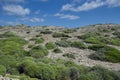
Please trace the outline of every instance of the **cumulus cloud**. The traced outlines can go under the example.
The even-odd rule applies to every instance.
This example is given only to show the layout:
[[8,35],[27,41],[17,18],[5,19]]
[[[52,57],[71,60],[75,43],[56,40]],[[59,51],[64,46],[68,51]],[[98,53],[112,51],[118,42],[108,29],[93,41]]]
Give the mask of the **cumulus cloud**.
[[78,16],[67,14],[63,14],[57,13],[53,16],[57,16],[61,18],[62,19],[66,19],[73,20],[81,18]]
[[5,5],[4,7],[3,5],[3,10],[7,12],[7,14],[12,15],[24,16],[29,14],[30,13],[30,9],[28,8],[23,8],[22,6],[18,5]]
[[[79,5],[76,3],[77,4],[73,3],[69,4],[70,3],[63,5],[61,10],[64,11],[72,11],[76,12],[85,11],[91,10],[99,7],[105,6],[112,7],[116,7],[120,6],[120,0],[103,0],[105,1],[101,0],[87,0],[86,2],[81,5]],[[81,0],[77,0],[75,1],[79,1]],[[78,5],[78,6],[77,7],[77,5]]]

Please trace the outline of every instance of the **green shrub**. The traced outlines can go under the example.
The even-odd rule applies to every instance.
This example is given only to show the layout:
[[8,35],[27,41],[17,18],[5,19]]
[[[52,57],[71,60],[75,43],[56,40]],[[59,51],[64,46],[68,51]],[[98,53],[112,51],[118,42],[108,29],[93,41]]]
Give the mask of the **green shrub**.
[[66,34],[62,33],[58,33],[56,32],[51,35],[55,38],[62,37],[66,37],[70,38],[70,36]]
[[94,38],[98,36],[100,36],[100,34],[98,33],[87,33],[85,34],[84,34],[80,36],[77,37],[80,39],[86,39],[91,37],[95,37]]
[[111,74],[113,72],[111,71],[110,71],[107,69],[100,66],[95,66],[91,68],[90,73],[92,73],[93,75],[93,72],[95,76],[96,75],[97,76],[99,80],[114,80],[114,79]]
[[81,49],[85,49],[86,47],[86,46],[83,42],[77,41],[73,41],[75,42],[72,42],[71,46],[77,48]]
[[16,35],[14,33],[10,32],[5,32],[4,34],[0,34],[0,38],[7,38],[12,37],[16,37]]
[[55,42],[56,45],[63,47],[70,47],[71,45],[71,41],[62,40],[60,41]]
[[38,58],[43,57],[47,55],[48,55],[48,51],[47,48],[41,45],[37,46],[36,46],[32,48],[29,52],[29,56],[30,55],[33,57]]
[[61,40],[67,40],[69,38],[65,37],[62,37]]
[[0,54],[12,55],[16,55],[18,57],[23,56],[25,52],[23,49],[23,47],[27,42],[23,39],[17,36],[13,36],[15,37],[10,37],[3,39],[0,40]]
[[104,45],[106,44],[96,44],[88,46],[88,49],[95,50],[96,51],[106,46]]
[[55,67],[52,66],[48,64],[45,64],[41,62],[41,63],[38,64],[37,75],[36,75],[39,79],[46,80],[57,80],[55,78],[56,76]]
[[117,31],[112,34],[114,35],[118,35],[116,36],[120,35],[120,32]]
[[32,44],[28,45],[28,48],[33,48],[34,46],[35,45]]
[[30,39],[30,41],[34,41],[38,39],[36,38],[34,38],[34,37]]
[[49,42],[45,44],[46,48],[49,49],[53,49],[57,46],[52,42]]
[[84,40],[86,43],[100,44],[101,42],[99,38],[91,37],[88,38]]
[[78,31],[75,29],[66,29],[61,32],[68,33],[72,33]]
[[36,37],[43,37],[41,36],[43,35],[40,34],[36,35]]
[[18,62],[17,57],[16,57],[13,55],[0,55],[0,65],[2,65],[6,68],[6,72],[10,73],[11,69],[15,67],[17,63]]
[[35,44],[43,43],[44,41],[44,39],[43,38],[39,38],[35,40]]
[[62,53],[62,52],[59,48],[55,48],[53,51],[53,52],[58,53]]
[[108,46],[106,46],[98,50],[96,51],[98,52],[96,52],[90,56],[90,58],[104,61],[114,62],[115,63],[120,62],[120,51],[115,48]]
[[45,30],[40,32],[43,34],[51,34],[53,32],[49,30]]
[[0,66],[0,75],[4,76],[6,74],[6,70],[5,66],[1,65]]
[[109,44],[120,46],[120,38],[114,38],[110,39],[107,39],[106,43]]
[[75,58],[74,54],[66,53],[68,54],[63,54],[64,57],[69,57],[67,58],[75,59]]

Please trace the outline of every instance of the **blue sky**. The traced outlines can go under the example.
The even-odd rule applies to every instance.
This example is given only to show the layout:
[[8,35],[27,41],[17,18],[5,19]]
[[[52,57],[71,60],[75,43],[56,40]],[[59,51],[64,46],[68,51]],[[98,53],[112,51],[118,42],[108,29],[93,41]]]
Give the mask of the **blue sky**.
[[115,23],[120,24],[120,0],[0,0],[0,25],[9,25],[24,24],[34,26],[48,25],[51,26],[51,25],[55,26],[72,27],[77,27],[91,24],[106,23]]

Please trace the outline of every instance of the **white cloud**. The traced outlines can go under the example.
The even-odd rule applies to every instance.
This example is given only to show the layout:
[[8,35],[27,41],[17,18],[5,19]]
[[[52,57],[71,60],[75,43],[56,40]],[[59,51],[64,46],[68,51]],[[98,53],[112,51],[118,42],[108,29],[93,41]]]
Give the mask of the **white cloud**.
[[76,7],[75,6],[74,4],[67,4],[62,6],[62,11],[68,11],[66,10],[77,12],[82,11],[86,11],[97,8],[104,5],[104,3],[100,0],[95,0],[97,1],[86,2],[80,6]]
[[30,13],[30,9],[28,8],[23,8],[22,6],[18,5],[5,5],[4,7],[3,5],[3,10],[7,12],[7,14],[12,15],[24,16],[29,14]]
[[66,19],[73,20],[81,18],[78,16],[67,14],[62,14],[58,13],[53,16],[57,16],[61,18],[62,19]]
[[44,19],[40,18],[31,18],[30,21],[33,22],[44,22]]
[[[101,0],[87,0],[86,2],[81,5],[79,5],[76,3],[67,4],[63,5],[61,10],[64,11],[72,11],[76,12],[85,11],[91,10],[96,8],[104,6],[111,7],[116,7],[120,6],[120,0],[103,0],[105,1]],[[79,0],[74,0],[77,1],[81,1]],[[78,5],[78,6],[77,7],[77,5]]]
[[106,4],[110,7],[115,7],[120,6],[120,0],[106,0]]
[[34,18],[23,18],[20,20],[24,21],[35,22],[44,22],[44,19],[42,18],[32,17]]

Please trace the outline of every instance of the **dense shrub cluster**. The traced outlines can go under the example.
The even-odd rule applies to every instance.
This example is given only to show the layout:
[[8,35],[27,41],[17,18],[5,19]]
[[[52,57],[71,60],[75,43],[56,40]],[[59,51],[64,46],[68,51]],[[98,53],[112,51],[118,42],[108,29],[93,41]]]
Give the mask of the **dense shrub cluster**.
[[17,70],[18,69],[20,73],[22,73],[26,74],[26,75],[31,77],[33,78],[37,77],[36,78],[44,80],[109,80],[107,79],[112,80],[118,80],[120,79],[119,75],[120,77],[120,72],[110,71],[106,69],[99,66],[95,66],[91,68],[85,67],[86,66],[76,65],[74,62],[70,61],[66,61],[56,60],[58,61],[53,63],[55,64],[52,64],[52,62],[49,62],[49,64],[47,64],[43,62],[36,63],[34,60],[28,59],[26,59],[22,61],[18,64]]
[[120,38],[113,37],[111,38],[100,36],[100,34],[96,33],[87,33],[85,34],[77,37],[80,39],[84,39],[82,40],[87,43],[98,44],[107,44],[118,45],[119,47],[120,43]]
[[106,46],[103,44],[96,44],[88,46],[88,49],[95,50],[96,51]]
[[43,43],[44,41],[44,39],[42,38],[37,38],[35,41],[36,44]]
[[78,31],[75,29],[66,29],[61,32],[68,33],[72,33]]
[[49,53],[48,52],[47,48],[41,45],[37,46],[35,46],[28,52],[30,56],[37,58],[40,58],[45,56]]
[[10,32],[5,32],[4,34],[0,34],[0,38],[5,38],[12,37],[16,37],[16,35],[14,33]]
[[54,52],[57,53],[62,53],[62,50],[58,48],[56,48],[52,51]]
[[71,43],[71,46],[77,48],[81,49],[85,49],[86,47],[84,43],[80,41],[75,41]]
[[64,33],[58,33],[56,32],[51,35],[55,38],[62,37],[66,37],[70,38],[70,36]]
[[105,46],[105,47],[98,49],[97,52],[93,53],[95,54],[90,55],[90,58],[104,61],[114,62],[115,63],[120,62],[120,51],[115,48],[109,46]]
[[63,40],[59,41],[58,40],[55,44],[62,47],[70,47],[71,45],[71,41]]
[[40,32],[43,34],[51,34],[53,32],[47,29]]
[[53,49],[57,46],[52,42],[49,42],[45,44],[46,48],[49,49]]
[[60,40],[62,41],[58,41],[57,40],[56,45],[63,47],[73,47],[83,49],[87,48],[86,47],[84,43],[80,41],[73,41],[73,42],[65,40]]

